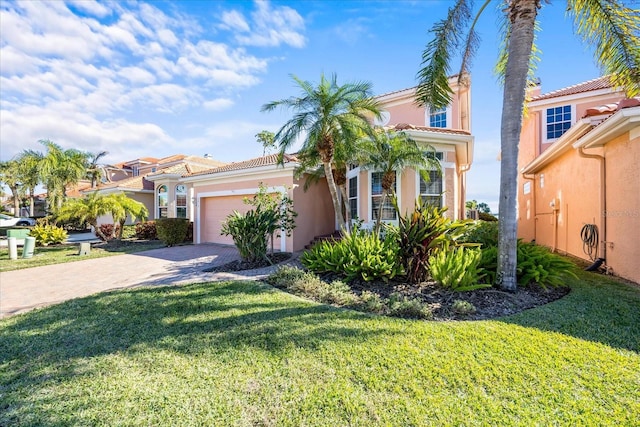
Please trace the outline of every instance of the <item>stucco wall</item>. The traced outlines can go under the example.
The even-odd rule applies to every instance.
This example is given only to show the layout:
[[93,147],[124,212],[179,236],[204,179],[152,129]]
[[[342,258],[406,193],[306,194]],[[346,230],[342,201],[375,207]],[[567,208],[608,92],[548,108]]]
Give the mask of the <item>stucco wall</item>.
[[293,234],[293,251],[301,250],[312,241],[313,238],[317,236],[332,233],[335,229],[335,215],[330,195],[326,181],[324,178],[314,184],[313,183],[305,193],[304,188],[304,181],[307,178],[297,181],[293,190],[294,210],[299,214],[296,218],[296,228]]
[[606,212],[601,213],[607,222],[607,242],[606,255],[607,265],[612,267],[614,274],[628,278],[640,284],[640,168],[640,135],[630,139],[631,134],[627,133],[605,145],[607,191],[606,196]]

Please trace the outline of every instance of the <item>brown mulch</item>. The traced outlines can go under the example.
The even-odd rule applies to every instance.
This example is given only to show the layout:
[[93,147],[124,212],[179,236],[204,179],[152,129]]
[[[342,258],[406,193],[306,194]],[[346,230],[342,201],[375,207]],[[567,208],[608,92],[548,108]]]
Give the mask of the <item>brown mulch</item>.
[[292,255],[291,253],[283,252],[275,252],[275,253],[267,255],[268,260],[260,260],[253,262],[249,262],[240,260],[236,260],[225,264],[204,269],[203,272],[233,272],[247,270],[251,270],[266,267],[280,263],[290,259]]

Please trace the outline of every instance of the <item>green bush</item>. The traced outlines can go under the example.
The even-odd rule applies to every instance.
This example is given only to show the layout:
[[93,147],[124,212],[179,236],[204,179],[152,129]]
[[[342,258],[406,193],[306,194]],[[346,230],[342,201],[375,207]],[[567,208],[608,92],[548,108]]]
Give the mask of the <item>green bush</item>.
[[393,236],[389,235],[382,239],[375,234],[356,228],[351,232],[345,234],[340,241],[324,241],[320,242],[304,253],[300,259],[303,265],[312,271],[319,273],[325,273],[329,272],[341,274],[349,281],[358,278],[368,281],[379,279],[386,281],[404,273],[403,272],[402,264],[398,261],[399,249]]
[[389,296],[388,305],[388,314],[397,317],[410,318],[429,319],[433,319],[433,314],[430,308],[418,299],[405,296],[398,293],[393,293]]
[[444,287],[457,292],[467,291],[491,287],[491,284],[478,283],[484,276],[482,270],[479,266],[481,259],[481,250],[477,249],[462,247],[458,247],[450,250],[438,250],[429,260],[431,277]]
[[476,307],[471,303],[467,301],[461,300],[455,300],[452,304],[451,308],[454,313],[465,315],[468,314],[472,314],[477,311]]
[[409,283],[419,283],[425,281],[429,275],[429,259],[436,250],[448,248],[450,244],[455,243],[462,233],[468,222],[464,221],[454,222],[443,216],[447,208],[439,208],[416,200],[416,206],[413,212],[401,215],[395,198],[393,202],[399,218],[399,225],[396,232],[396,241],[400,251],[399,255],[408,279]]
[[148,221],[140,223],[135,225],[135,238],[143,240],[153,240],[157,239],[157,232],[156,225],[155,221]]
[[31,228],[29,235],[36,238],[36,244],[39,246],[46,246],[52,244],[59,244],[65,241],[68,236],[67,231],[63,228],[52,225],[46,224],[38,224]]
[[521,285],[538,284],[544,288],[551,287],[559,287],[565,285],[565,279],[569,276],[577,278],[574,270],[575,266],[572,262],[553,253],[545,247],[519,241],[518,244],[518,260],[517,267],[518,283]]
[[136,237],[136,226],[132,225],[125,225],[123,228],[122,238],[125,239],[132,239]]
[[221,235],[231,235],[242,259],[249,262],[254,262],[260,260],[267,260],[268,240],[277,221],[277,216],[275,212],[270,210],[264,211],[258,207],[256,209],[250,210],[244,214],[235,211],[227,217],[222,226]]
[[498,220],[498,218],[492,214],[480,211],[479,214],[479,220],[489,222],[497,222]]
[[474,221],[466,227],[461,237],[460,241],[467,243],[478,243],[484,248],[498,245],[498,222]]
[[486,247],[481,247],[481,259],[479,263],[479,267],[484,271],[485,275],[485,280],[487,283],[494,284],[496,280],[498,264],[498,250],[497,246],[490,246]]
[[157,235],[160,240],[168,246],[170,247],[183,242],[186,237],[189,224],[189,220],[184,218],[162,218],[156,220],[156,225]]

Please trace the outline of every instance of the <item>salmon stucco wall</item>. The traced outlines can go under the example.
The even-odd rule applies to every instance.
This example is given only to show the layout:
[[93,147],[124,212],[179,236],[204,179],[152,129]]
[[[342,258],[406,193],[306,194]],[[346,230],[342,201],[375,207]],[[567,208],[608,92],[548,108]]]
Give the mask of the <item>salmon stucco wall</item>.
[[635,136],[627,133],[606,144],[605,148],[607,193],[606,191],[606,210],[601,214],[606,220],[606,263],[613,268],[613,273],[640,283],[640,167],[640,129],[636,129]]
[[312,241],[314,237],[332,233],[335,229],[335,214],[331,198],[327,184],[324,178],[311,185],[305,193],[304,188],[305,178],[297,181],[293,190],[294,210],[299,214],[296,218],[296,227],[293,233],[293,251],[301,250]]

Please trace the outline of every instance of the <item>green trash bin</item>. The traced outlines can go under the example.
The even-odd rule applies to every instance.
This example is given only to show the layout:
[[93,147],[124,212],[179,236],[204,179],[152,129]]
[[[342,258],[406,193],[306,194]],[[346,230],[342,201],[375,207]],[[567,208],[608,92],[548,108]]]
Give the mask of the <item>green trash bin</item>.
[[36,239],[35,237],[28,236],[24,238],[23,254],[22,258],[30,258],[33,256],[34,252],[35,245]]

